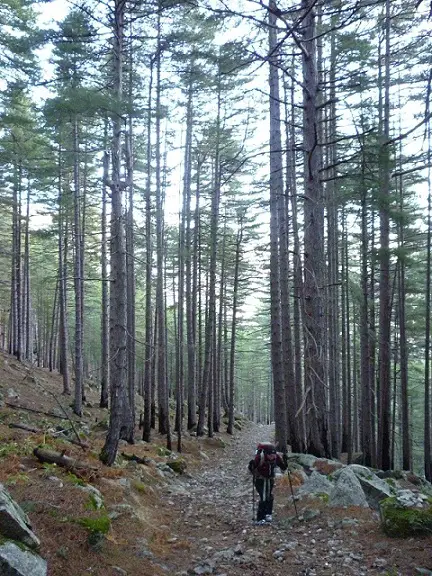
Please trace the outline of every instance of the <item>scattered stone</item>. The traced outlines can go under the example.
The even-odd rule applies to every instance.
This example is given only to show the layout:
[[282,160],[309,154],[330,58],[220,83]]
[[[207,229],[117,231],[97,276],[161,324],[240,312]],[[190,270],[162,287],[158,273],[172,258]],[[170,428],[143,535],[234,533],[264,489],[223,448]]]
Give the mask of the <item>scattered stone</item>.
[[47,576],[47,562],[39,556],[27,550],[22,549],[13,542],[6,542],[0,546],[0,574],[7,576]]
[[40,542],[36,536],[32,531],[29,519],[22,509],[11,497],[2,484],[0,484],[0,534],[4,537],[19,541],[25,544],[31,548],[39,548]]
[[386,559],[382,558],[376,558],[373,563],[372,565],[373,567],[382,568],[386,567],[388,563]]

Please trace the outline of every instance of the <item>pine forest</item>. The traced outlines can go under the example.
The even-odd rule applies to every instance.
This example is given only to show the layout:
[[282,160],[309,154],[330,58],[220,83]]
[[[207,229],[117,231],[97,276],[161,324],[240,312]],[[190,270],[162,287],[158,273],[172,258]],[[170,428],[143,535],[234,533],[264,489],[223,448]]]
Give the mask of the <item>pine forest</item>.
[[3,0],[0,5],[0,348],[22,362],[62,374],[64,401],[81,417],[89,390],[96,390],[110,422],[99,458],[110,467],[115,461],[120,441],[151,440],[154,434],[164,435],[167,448],[181,452],[185,433],[211,437],[222,430],[234,433],[238,414],[258,423],[274,423],[278,449],[358,462],[385,470],[414,470],[432,482],[431,430],[432,126],[432,12],[425,0],[90,0],[38,2]]

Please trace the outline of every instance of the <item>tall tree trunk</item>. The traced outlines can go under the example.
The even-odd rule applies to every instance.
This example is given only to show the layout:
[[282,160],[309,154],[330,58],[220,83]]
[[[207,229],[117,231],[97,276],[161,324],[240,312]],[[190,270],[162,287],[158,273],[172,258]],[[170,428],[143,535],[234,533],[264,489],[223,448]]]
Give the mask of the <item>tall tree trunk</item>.
[[384,471],[391,468],[390,447],[390,414],[391,410],[390,357],[390,335],[391,313],[390,288],[390,248],[389,244],[390,226],[389,208],[390,200],[390,174],[388,141],[390,136],[390,0],[386,0],[385,29],[385,63],[383,129],[381,140],[380,168],[381,172],[380,201],[380,309],[379,322],[380,330],[379,355],[379,370],[380,400],[378,446],[378,464]]
[[276,4],[272,1],[269,8],[269,80],[270,98],[269,102],[270,114],[270,311],[271,333],[271,359],[273,378],[273,390],[275,410],[275,439],[281,451],[285,451],[287,446],[287,421],[282,342],[281,311],[279,224],[278,220],[280,200],[284,195],[283,174],[279,84],[278,62],[279,58],[277,32]]
[[152,234],[151,180],[152,156],[151,134],[152,120],[152,96],[153,74],[153,57],[150,62],[150,73],[148,97],[147,142],[147,174],[145,194],[145,252],[146,256],[145,273],[145,352],[144,375],[144,407],[143,440],[149,443],[151,438],[152,416],[152,405],[154,405],[153,384],[152,376],[155,363],[154,354],[155,349],[153,345],[153,318],[152,295],[152,268],[153,263]]
[[302,368],[303,358],[301,324],[301,314],[303,302],[303,294],[302,263],[299,228],[299,217],[297,195],[296,154],[295,144],[296,140],[296,136],[295,127],[296,123],[295,88],[294,76],[296,60],[293,55],[291,69],[292,80],[290,89],[291,97],[290,148],[289,153],[290,163],[291,191],[292,231],[294,243],[293,272],[293,290],[294,294],[293,309],[293,324],[294,358],[295,386],[299,406],[296,413],[297,427],[299,434],[298,442],[300,443],[298,451],[301,452],[305,449],[305,422],[303,406],[303,372]]
[[318,456],[330,456],[328,437],[324,366],[323,327],[323,281],[324,249],[323,226],[324,219],[322,189],[319,173],[320,161],[320,148],[318,140],[319,129],[317,125],[318,85],[316,51],[315,2],[311,0],[302,0],[302,8],[305,15],[303,22],[304,31],[302,48],[303,62],[304,147],[304,167],[305,189],[304,212],[304,293],[305,383],[308,414],[307,423],[307,451]]
[[80,416],[82,415],[83,379],[83,327],[82,323],[83,317],[82,285],[83,281],[81,260],[82,254],[81,244],[82,236],[80,181],[79,162],[79,146],[78,123],[76,115],[73,121],[73,139],[74,161],[73,175],[74,185],[74,286],[75,308],[75,383],[74,404],[73,409],[74,413]]
[[[402,437],[402,468],[405,470],[410,470],[411,464],[411,449],[409,419],[408,370],[408,353],[406,329],[406,310],[405,265],[403,254],[399,261],[398,276],[398,300],[399,322],[400,370],[401,396]],[[401,218],[404,210],[403,195],[403,180],[401,175],[400,180],[400,208]],[[400,248],[404,248],[404,229],[401,221],[399,224],[399,238]]]
[[[107,182],[109,179],[109,163],[110,159],[108,151],[105,151],[103,161],[102,201],[101,244],[101,275],[102,279],[101,322],[101,385],[100,408],[108,408],[109,402],[109,368],[110,364],[109,351],[109,319],[110,315],[109,308],[109,289],[108,266],[108,250],[107,219]],[[107,134],[105,134],[105,146],[107,143]]]
[[[122,125],[120,113],[113,112],[112,120],[113,128],[112,151],[111,212],[111,231],[110,252],[111,274],[110,305],[110,382],[111,404],[110,421],[106,440],[100,455],[101,460],[107,465],[112,465],[116,457],[120,436],[125,434],[122,430],[125,406],[128,400],[126,387],[127,383],[127,326],[126,307],[127,291],[126,268],[125,229],[123,210],[123,193],[125,186],[121,179],[121,139]],[[124,31],[125,0],[115,0],[114,4],[113,39],[113,94],[118,104],[122,102]]]
[[127,419],[132,421],[127,425],[133,430],[135,427],[135,399],[136,377],[136,346],[135,341],[136,337],[135,318],[135,273],[134,250],[134,203],[133,196],[134,192],[133,169],[133,149],[132,120],[130,116],[129,121],[129,130],[126,136],[126,151],[127,173],[128,199],[128,206],[126,216],[126,265],[127,287],[127,346],[128,368],[128,393],[129,405],[128,409],[129,413],[124,415]]
[[229,371],[229,390],[228,413],[228,419],[227,434],[233,434],[234,430],[234,404],[235,382],[235,357],[236,345],[237,323],[238,289],[239,291],[239,272],[241,257],[243,234],[243,215],[238,220],[238,228],[236,241],[235,260],[234,268],[233,289],[232,317],[231,332],[230,364]]
[[427,228],[427,253],[426,276],[426,301],[425,338],[425,360],[424,383],[424,469],[426,478],[430,483],[432,480],[432,452],[431,447],[432,443],[431,430],[431,388],[430,375],[431,353],[431,279],[432,269],[431,265],[432,245],[432,183],[431,179],[432,175],[431,165],[432,161],[432,154],[431,145],[432,141],[431,134],[431,122],[429,118],[427,127],[428,143],[428,205]]
[[205,327],[205,339],[204,364],[202,386],[200,391],[198,424],[197,427],[197,435],[200,436],[204,434],[205,413],[207,401],[209,401],[208,410],[208,415],[209,425],[208,432],[209,436],[213,436],[213,407],[211,403],[213,396],[213,380],[212,363],[214,360],[214,351],[216,320],[216,276],[218,245],[218,234],[220,199],[221,190],[220,143],[221,117],[221,73],[219,69],[218,75],[217,98],[216,135],[214,165],[214,180],[212,188],[210,235],[210,256],[209,271],[208,294],[208,309]]
[[24,237],[24,259],[23,282],[23,325],[24,329],[23,336],[23,352],[26,360],[31,360],[33,352],[32,345],[32,329],[31,306],[30,281],[30,234],[29,230],[30,216],[30,194],[31,188],[30,181],[28,181],[27,186],[26,215]]
[[162,44],[161,39],[161,29],[160,14],[158,14],[157,27],[156,83],[156,143],[155,147],[156,159],[156,241],[157,245],[156,250],[157,268],[156,291],[157,329],[157,354],[158,408],[158,419],[159,433],[168,435],[169,423],[169,414],[167,410],[168,392],[166,362],[166,337],[165,314],[164,285],[164,225],[163,202],[163,193],[161,179],[161,59]]
[[[327,137],[330,142],[327,146],[328,152],[328,163],[330,167],[327,172],[329,179],[326,187],[327,195],[327,213],[328,247],[327,257],[328,265],[328,328],[329,356],[328,361],[329,383],[329,403],[331,450],[333,456],[338,456],[340,450],[349,452],[351,441],[351,415],[348,405],[350,401],[350,394],[346,386],[346,382],[342,383],[345,399],[342,404],[343,414],[341,419],[340,344],[339,307],[339,251],[338,210],[336,193],[337,171],[336,167],[337,159],[337,124],[336,71],[337,67],[336,56],[336,34],[334,30],[331,34],[331,47],[329,81],[330,86],[329,93],[330,104],[328,112],[329,116],[327,123]],[[332,23],[335,27],[338,20],[332,19]],[[341,434],[341,420],[343,425]]]

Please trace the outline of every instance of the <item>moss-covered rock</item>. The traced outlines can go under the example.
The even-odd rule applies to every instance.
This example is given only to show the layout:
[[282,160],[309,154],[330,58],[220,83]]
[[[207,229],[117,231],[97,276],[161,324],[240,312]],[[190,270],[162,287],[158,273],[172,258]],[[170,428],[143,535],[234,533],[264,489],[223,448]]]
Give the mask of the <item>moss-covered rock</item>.
[[172,470],[178,474],[183,474],[185,471],[187,467],[186,461],[182,459],[178,459],[176,460],[168,461],[167,464]]
[[392,496],[382,501],[380,507],[382,528],[387,535],[397,537],[409,537],[418,534],[430,534],[432,531],[432,499],[424,502],[423,507],[406,507],[401,505],[396,496]]

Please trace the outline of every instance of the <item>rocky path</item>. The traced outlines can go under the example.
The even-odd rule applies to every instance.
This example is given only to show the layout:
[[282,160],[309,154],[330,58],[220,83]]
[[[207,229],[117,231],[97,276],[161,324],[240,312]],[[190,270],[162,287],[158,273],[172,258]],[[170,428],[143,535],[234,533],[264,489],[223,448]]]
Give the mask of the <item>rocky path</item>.
[[165,558],[170,567],[175,566],[177,576],[212,574],[219,576],[261,576],[312,575],[356,576],[382,574],[403,575],[416,574],[407,568],[393,568],[397,550],[389,545],[387,540],[377,541],[375,534],[379,532],[376,513],[369,510],[329,510],[315,502],[298,505],[302,520],[296,521],[288,484],[282,480],[276,483],[274,521],[271,526],[255,526],[252,522],[252,480],[247,470],[247,464],[253,453],[257,442],[272,440],[272,427],[249,425],[220,455],[221,460],[209,459],[199,475],[186,479],[176,488],[171,487],[168,501],[173,510],[172,539],[176,554]]

